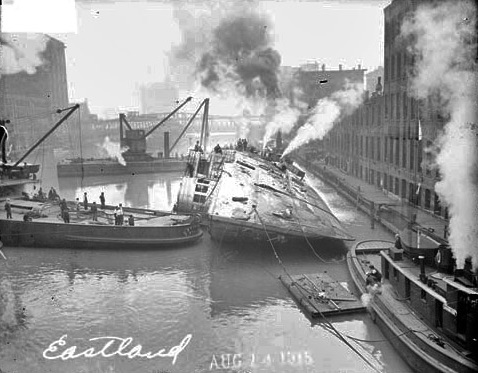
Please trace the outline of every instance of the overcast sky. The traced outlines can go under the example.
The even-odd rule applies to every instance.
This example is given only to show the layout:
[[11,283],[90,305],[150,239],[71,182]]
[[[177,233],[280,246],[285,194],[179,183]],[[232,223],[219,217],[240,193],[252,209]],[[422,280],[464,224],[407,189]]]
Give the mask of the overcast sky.
[[[137,90],[139,85],[163,80],[168,70],[166,53],[181,40],[181,31],[173,15],[173,3],[166,1],[77,1],[75,5],[72,0],[15,0],[14,5],[3,5],[2,31],[49,32],[64,41],[67,47],[67,70],[69,85],[69,93],[72,99],[88,99],[92,111],[102,115],[112,108],[133,108],[139,105]],[[282,65],[297,66],[308,61],[316,60],[336,69],[340,63],[349,69],[359,64],[371,70],[383,63],[383,8],[391,1],[373,0],[324,1],[260,1],[259,9],[269,13],[273,22],[274,47],[281,55]]]

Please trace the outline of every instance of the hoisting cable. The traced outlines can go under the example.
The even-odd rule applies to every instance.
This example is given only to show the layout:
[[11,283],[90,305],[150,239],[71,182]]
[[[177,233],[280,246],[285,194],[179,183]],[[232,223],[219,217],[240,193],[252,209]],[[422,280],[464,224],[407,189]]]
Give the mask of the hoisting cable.
[[82,136],[81,121],[80,110],[78,110],[78,114],[79,134],[79,143],[80,149],[81,169],[81,179],[80,184],[81,190],[83,190],[84,172],[84,163],[82,149]]
[[[305,240],[315,256],[324,263],[329,264],[339,264],[345,260],[347,259],[345,257],[339,260],[329,261],[328,261],[321,257],[315,250],[315,249],[309,240],[298,217],[293,213],[292,215],[294,216],[299,226],[300,227]],[[292,201],[294,203],[293,198]],[[295,208],[295,203],[294,206]]]
[[[319,314],[324,320],[328,327],[336,333],[336,336],[358,355],[361,359],[375,371],[381,373],[364,355],[348,342],[345,338],[333,325],[319,309],[310,301],[308,297],[304,295],[302,291],[301,286],[296,287],[299,291],[314,309],[316,309]],[[255,204],[252,207],[258,218],[264,230],[270,244],[277,259],[279,263],[282,267],[286,275],[290,278],[291,282],[298,284],[292,280],[292,276],[288,272],[285,266],[279,256],[273,244],[265,225],[262,220],[257,210]]]

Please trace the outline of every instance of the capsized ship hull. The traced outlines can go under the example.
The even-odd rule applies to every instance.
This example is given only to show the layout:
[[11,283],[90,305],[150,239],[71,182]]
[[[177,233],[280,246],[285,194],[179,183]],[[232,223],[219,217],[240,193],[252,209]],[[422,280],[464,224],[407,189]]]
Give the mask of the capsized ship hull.
[[87,160],[83,162],[73,162],[69,161],[58,163],[57,168],[58,175],[59,177],[112,175],[131,174],[159,173],[164,172],[183,172],[186,166],[186,161],[179,159],[158,159],[143,161],[132,161],[128,162],[124,165],[114,160],[108,159],[99,159],[95,160]]
[[[327,238],[342,240],[355,240],[344,229],[317,192],[297,175],[297,169],[281,170],[277,165],[252,154],[237,152],[232,162],[224,162],[220,170],[214,171],[221,176],[216,180],[210,181],[205,188],[203,179],[184,178],[183,184],[194,196],[189,196],[189,206],[197,205],[191,202],[204,200],[204,209],[210,233],[215,240],[246,240],[269,241],[283,243],[299,239],[313,240]],[[180,202],[186,193],[180,194],[179,206],[186,206]],[[299,175],[304,174],[300,170]],[[202,191],[202,196],[198,194]]]

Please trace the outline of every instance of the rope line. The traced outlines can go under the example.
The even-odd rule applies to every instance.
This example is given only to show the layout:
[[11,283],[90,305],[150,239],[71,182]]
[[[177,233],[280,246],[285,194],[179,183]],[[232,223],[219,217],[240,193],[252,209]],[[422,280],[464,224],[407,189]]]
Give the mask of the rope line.
[[84,174],[84,163],[83,159],[82,140],[82,134],[81,121],[80,110],[78,110],[78,114],[77,119],[78,117],[79,133],[79,141],[80,149],[81,169],[81,179],[80,184],[81,190],[83,190]]
[[[364,355],[348,342],[345,338],[333,325],[326,317],[310,300],[307,296],[304,296],[300,284],[297,288],[299,291],[309,303],[319,314],[324,320],[330,329],[334,331],[335,335],[353,351],[368,365],[375,371],[381,373]],[[280,258],[274,246],[260,215],[255,206],[252,207],[257,216],[265,232],[269,242],[276,257],[279,263],[282,267],[285,273],[290,279],[291,281],[295,283],[286,268],[284,264]]]

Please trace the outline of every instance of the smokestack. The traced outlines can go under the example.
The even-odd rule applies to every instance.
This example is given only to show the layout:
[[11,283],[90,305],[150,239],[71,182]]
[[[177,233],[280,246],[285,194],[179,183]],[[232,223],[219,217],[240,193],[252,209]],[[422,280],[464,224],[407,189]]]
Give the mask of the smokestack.
[[169,147],[170,149],[169,140],[169,132],[167,131],[165,132],[164,133],[164,158],[168,159],[169,157],[170,159]]
[[326,65],[324,64],[322,64],[322,71],[325,71],[326,67]]
[[339,70],[342,71],[342,64],[339,64]]
[[375,90],[379,95],[382,91],[383,87],[381,83],[381,79],[380,75],[377,79],[377,83],[375,89]]
[[425,257],[421,255],[419,256],[418,256],[420,267],[420,277],[419,275],[420,280],[424,283],[426,283],[427,279],[426,275],[425,274]]

